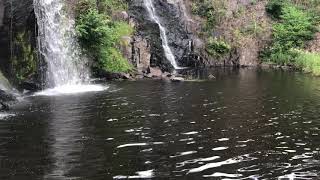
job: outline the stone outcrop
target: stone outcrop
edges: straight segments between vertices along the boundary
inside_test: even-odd
[[[252,4],[250,0],[242,0],[232,1],[228,0],[227,3],[227,8],[226,17],[224,21],[216,28],[216,33],[221,35],[228,41],[229,41],[236,50],[236,54],[231,56],[236,56],[239,58],[237,62],[239,66],[256,66],[260,64],[259,55],[260,51],[266,46],[267,46],[271,38],[271,20],[266,13],[265,8],[267,1],[263,0]]]
[[[40,70],[37,55],[37,42],[36,44],[37,29],[36,20],[33,7],[33,0],[2,0],[0,3],[0,60],[0,68],[10,81],[16,84],[22,81],[27,80],[31,80],[39,82],[40,76],[36,75],[41,74],[37,71]]]
[[[226,1],[226,14],[221,23],[216,26],[212,36],[215,37],[222,37],[233,46],[229,54],[219,58],[210,56],[206,51],[205,39],[198,34],[202,31],[203,24],[205,20],[197,16],[192,15],[191,10],[192,0],[159,0],[153,2],[157,12],[161,19],[162,25],[166,27],[169,44],[175,55],[176,60],[178,60],[180,66],[197,67],[224,66],[256,66],[260,64],[259,57],[260,50],[264,48],[269,42],[271,35],[271,29],[270,20],[265,11],[266,0],[260,1],[253,4],[248,0],[230,0]],[[145,71],[147,66],[154,67],[158,67],[163,71],[170,71],[172,68],[166,59],[162,49],[159,28],[155,23],[150,20],[143,4],[143,0],[138,0],[134,1],[129,1],[129,16],[134,19],[137,31],[133,39],[132,53],[135,54],[131,60],[140,71]],[[253,23],[259,27],[258,32],[242,33],[240,37],[235,35],[236,32],[248,28]],[[143,62],[143,66],[138,67],[137,62]],[[142,49],[143,57],[139,55]],[[147,62],[150,57],[150,63]],[[142,57],[142,61],[138,60]],[[137,42],[134,39],[139,39]],[[242,12],[239,10],[245,10]]]
[[[140,50],[140,52],[150,52],[149,56],[144,53],[144,57],[140,61],[143,65],[144,71],[148,65],[151,67],[159,67],[163,72],[167,71],[170,72],[173,68],[169,61],[166,59],[162,45],[162,41],[160,37],[160,30],[158,25],[152,20],[150,18],[146,10],[142,0],[137,0],[135,1],[130,1],[129,6],[129,14],[134,20],[136,24],[136,32],[134,40],[133,46]],[[184,24],[183,18],[178,6],[173,3],[169,3],[163,0],[158,1],[153,1],[155,7],[158,15],[161,19],[161,23],[166,29],[168,38],[168,42],[174,55],[180,66],[184,66],[185,61],[184,60],[187,56],[188,52],[190,49],[189,47],[191,40],[190,34],[188,33]],[[135,57],[133,62],[136,63],[137,51],[134,51]],[[148,64],[146,60],[150,58],[149,62]],[[141,48],[141,46],[146,47],[148,48]]]
[[[147,40],[140,36],[134,36],[134,38],[131,45],[132,45],[132,55],[131,60],[137,69],[139,73],[148,73],[150,67],[151,51],[151,47]]]

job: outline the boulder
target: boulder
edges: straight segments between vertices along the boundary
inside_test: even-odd
[[[41,90],[41,85],[38,83],[34,81],[30,80],[28,80],[21,82],[19,85],[19,89],[21,90],[25,90],[33,92],[35,92],[39,90]]]
[[[162,77],[162,73],[163,74],[161,70],[162,69],[160,69],[156,67],[150,67],[150,73],[148,73],[152,76],[150,77]]]
[[[15,101],[16,99],[16,97],[12,94],[6,91],[0,89],[0,102],[4,102]]]
[[[10,109],[8,103],[11,102],[16,101],[16,97],[12,94],[6,91],[0,89],[0,111],[8,111]]]
[[[120,20],[125,21],[129,20],[129,16],[127,12],[125,11],[117,11],[119,12],[115,12],[112,17],[114,20]]]
[[[102,71],[102,70],[98,72],[97,71],[96,75],[99,79],[100,78],[107,80],[121,80],[121,79],[125,80],[129,79],[133,79],[130,74],[121,72],[117,73],[119,72],[112,72]]]
[[[169,79],[173,82],[180,82],[185,81],[185,79],[181,77],[172,77]]]

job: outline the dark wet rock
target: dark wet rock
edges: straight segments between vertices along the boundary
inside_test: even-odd
[[[0,106],[1,104],[0,111],[0,112],[3,111],[9,111],[10,109],[9,105],[5,103],[0,101]]]
[[[133,78],[129,73],[117,72],[109,72],[102,70],[98,70],[100,71],[94,71],[96,72],[95,76],[98,78],[104,79],[107,80],[132,80]]]
[[[15,100],[16,102],[16,97],[12,94],[11,93],[0,89],[0,111],[8,111],[10,109],[9,104],[10,103],[14,102]]]
[[[15,101],[16,99],[16,97],[12,94],[6,91],[0,89],[0,101],[3,102]]]
[[[19,85],[19,89],[23,91],[23,90],[32,91],[30,92],[35,92],[39,90],[41,90],[42,87],[40,83],[35,81],[29,80],[28,80],[21,82]]]
[[[16,77],[17,72],[25,72],[25,68],[29,66],[30,67],[28,63],[36,64],[40,67],[40,64],[38,63],[36,43],[37,39],[37,26],[36,19],[34,11],[33,0],[1,0],[0,5],[0,63],[0,70],[15,84],[19,81]],[[39,73],[40,75],[41,68],[37,68],[31,72],[26,76],[33,75]],[[24,50],[28,47],[28,53]],[[13,63],[12,59],[15,59],[16,63]],[[31,56],[31,51],[32,53],[32,59]]]
[[[135,36],[139,37],[143,37],[148,43],[150,48],[150,67],[158,67],[164,72],[166,71],[171,72],[173,69],[173,67],[167,59],[166,59],[162,45],[162,41],[160,37],[160,30],[158,25],[154,21],[149,18],[148,13],[145,8],[142,0],[138,0],[134,1],[130,1],[129,6],[129,15],[135,19],[137,32]],[[155,7],[158,15],[161,20],[163,26],[167,29],[167,33],[169,44],[177,60],[180,62],[179,59],[183,58],[188,50],[188,45],[190,41],[188,34],[185,30],[179,16],[179,12],[176,6],[165,1],[162,0],[158,1],[153,1]]]

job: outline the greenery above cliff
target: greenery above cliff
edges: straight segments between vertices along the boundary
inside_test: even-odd
[[[317,1],[308,1],[270,0],[267,6],[267,12],[276,20],[272,28],[273,30],[272,43],[269,48],[265,50],[263,56],[266,61],[274,62],[274,63],[282,65],[292,65],[294,66],[315,74],[320,74],[320,67],[316,64],[320,64],[320,62],[315,63],[319,60],[319,54],[309,52],[305,52],[306,45],[309,41],[313,39],[318,27],[319,23],[319,17],[320,13],[319,9],[320,3]]]
[[[133,28],[126,22],[119,20],[113,20],[112,17],[113,13],[120,10],[124,10],[127,6],[125,2],[120,0],[112,1],[105,0],[98,3],[94,0],[81,0],[77,5],[77,9],[76,28],[79,41],[83,48],[90,56],[94,61],[92,67],[95,72],[103,70],[110,72],[127,72],[131,70],[132,66],[128,62],[123,56],[119,49],[119,45],[121,44],[121,38],[124,36],[130,36],[133,32]]]

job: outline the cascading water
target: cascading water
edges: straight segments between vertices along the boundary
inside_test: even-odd
[[[75,38],[74,26],[74,22],[68,17],[66,11],[62,8],[64,8],[63,0],[34,0],[35,13],[36,13],[39,30],[38,39],[39,45],[39,49],[48,64],[47,82],[49,86],[60,86],[68,84],[79,84],[88,79],[89,75],[87,68],[85,68],[85,60],[82,58],[80,58],[79,48]]]
[[[34,0],[34,7],[38,25],[38,47],[41,54],[47,63],[48,68],[47,75],[47,80],[46,84],[50,87],[55,87],[39,94],[42,95],[68,94],[81,92],[94,91],[99,91],[103,89],[95,85],[82,85],[84,84],[88,84],[89,76],[89,71],[86,64],[87,64],[86,58],[81,57],[80,48],[77,42],[75,34],[75,24],[72,18],[68,17],[65,6],[65,0]]]
[[[154,22],[158,24],[160,31],[160,36],[162,40],[162,44],[166,58],[167,58],[175,69],[180,69],[182,68],[178,66],[176,61],[175,58],[174,54],[172,52],[171,48],[169,47],[168,40],[166,33],[166,30],[162,25],[159,18],[156,13],[156,11],[152,2],[152,0],[144,0],[144,4],[148,12],[149,16]]]

